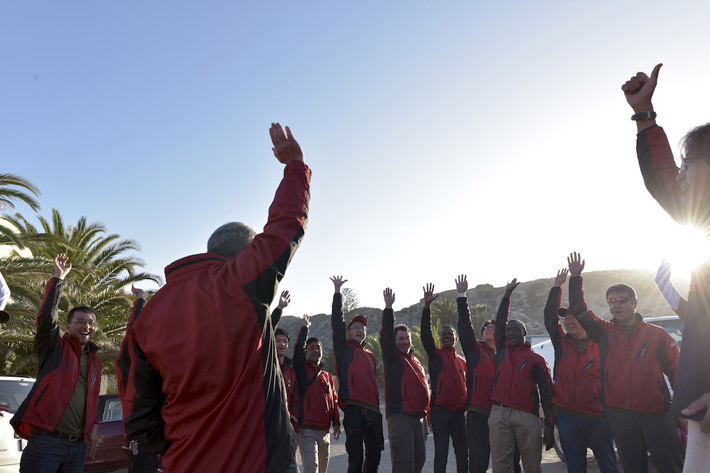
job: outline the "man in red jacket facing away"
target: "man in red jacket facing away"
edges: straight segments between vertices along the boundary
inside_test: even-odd
[[[648,452],[660,473],[680,473],[683,466],[682,447],[673,418],[670,413],[670,394],[664,375],[674,384],[678,364],[679,350],[676,343],[666,330],[658,326],[644,322],[642,316],[636,312],[638,302],[634,288],[623,284],[612,286],[607,290],[607,300],[613,321],[602,320],[587,308],[582,287],[582,273],[585,263],[577,253],[576,258],[570,260],[570,310],[577,318],[591,339],[599,344],[601,364],[601,398],[625,472],[648,472]]]
[[[568,269],[558,271],[544,310],[545,326],[550,336],[555,352],[554,371],[555,387],[552,403],[555,407],[555,422],[558,428],[567,467],[568,473],[583,473],[587,471],[587,446],[591,447],[600,469],[602,473],[618,473],[618,469],[609,424],[603,413],[603,407],[600,401],[600,360],[598,344],[589,339],[586,332],[572,314],[564,308],[560,308],[562,292],[561,286],[567,279]],[[567,259],[570,263],[579,257],[574,253]],[[559,321],[559,317],[563,317],[566,333]]]
[[[339,385],[338,395],[340,406],[344,413],[343,425],[346,437],[346,450],[348,454],[348,473],[376,473],[384,446],[382,418],[379,408],[379,392],[377,383],[376,360],[372,352],[365,347],[367,334],[367,319],[360,315],[355,316],[347,326],[343,315],[341,289],[346,280],[341,276],[334,276],[330,278],[334,285],[331,319],[334,352]]]
[[[294,358],[293,362],[298,381],[299,394],[298,399],[299,447],[305,473],[326,473],[330,450],[330,425],[333,424],[335,441],[339,440],[341,434],[338,407],[338,400],[332,375],[328,372],[322,369],[321,361],[322,355],[322,342],[317,338],[311,338],[307,340],[308,333],[311,323],[308,315],[304,315],[304,325],[301,329],[294,348]]]
[[[284,176],[276,192],[263,233],[256,235],[252,229],[242,223],[229,223],[217,229],[208,240],[207,253],[185,257],[166,267],[166,284],[152,298],[126,335],[131,362],[125,394],[122,398],[125,431],[128,439],[144,437],[151,452],[165,452],[163,459],[167,471],[174,473],[201,471],[227,473],[280,473],[298,471],[295,459],[296,436],[289,420],[287,397],[275,349],[274,331],[269,309],[280,281],[303,236],[308,213],[310,171],[304,163],[301,149],[288,128],[285,133],[279,124],[272,124],[270,131],[275,157],[285,165]]]
[[[496,343],[495,372],[491,398],[493,405],[488,421],[490,433],[491,454],[494,473],[512,473],[514,469],[514,449],[517,444],[522,458],[523,468],[526,473],[541,473],[542,441],[540,433],[542,425],[539,416],[540,403],[545,414],[545,445],[549,445],[552,439],[551,412],[552,383],[547,365],[543,357],[533,352],[529,343],[525,343],[526,327],[520,320],[508,320],[511,294],[518,285],[517,279],[513,279],[507,286],[496,317],[495,339]]]
[[[73,267],[65,254],[58,254],[53,261],[54,277],[48,281],[45,294],[36,321],[37,329],[34,344],[39,360],[39,371],[35,382],[30,392],[10,421],[17,435],[29,440],[22,454],[20,472],[38,473],[62,471],[80,473],[83,469],[86,450],[86,438],[90,440],[90,455],[94,457],[98,443],[98,423],[97,412],[101,378],[101,362],[97,353],[98,348],[90,339],[96,330],[96,313],[89,307],[74,307],[68,314],[65,334],[61,338],[57,311],[65,279]]]
[[[431,325],[431,314],[430,305],[439,296],[434,294],[434,285],[430,283],[424,288],[424,306],[421,319],[421,339],[428,356],[428,362],[431,390],[430,413],[435,445],[434,473],[445,473],[449,448],[449,436],[453,444],[456,458],[457,473],[468,473],[468,459],[465,416],[467,402],[466,387],[466,361],[456,353],[455,345],[457,338],[455,330],[448,325],[441,328],[439,338],[442,348],[437,348],[434,341]]]
[[[394,315],[392,307],[396,296],[390,288],[386,288],[383,293],[385,302],[382,318],[380,341],[384,366],[386,413],[391,454],[393,473],[421,473],[426,457],[423,420],[427,414],[429,403],[429,391],[423,367],[411,350],[411,336],[409,328],[405,325],[394,326]]]

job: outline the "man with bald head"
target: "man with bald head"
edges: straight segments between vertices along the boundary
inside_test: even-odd
[[[545,359],[531,350],[530,343],[525,343],[526,327],[522,320],[508,320],[511,294],[518,285],[517,279],[513,279],[507,286],[499,307],[496,319],[495,337],[496,343],[495,370],[491,399],[493,404],[488,421],[490,435],[491,455],[494,473],[512,473],[514,469],[514,451],[516,444],[519,449],[523,464],[523,468],[526,473],[541,473],[542,441],[540,433],[542,423],[539,417],[539,409],[541,403],[545,417],[545,443],[548,447],[552,439],[551,412],[552,383]]]
[[[288,128],[274,123],[270,129],[274,155],[285,166],[283,178],[276,192],[263,233],[257,235],[246,224],[234,222],[222,225],[209,238],[206,253],[185,257],[166,267],[166,285],[155,294],[126,334],[131,360],[125,393],[122,397],[125,433],[129,440],[142,437],[152,452],[163,452],[166,470],[175,473],[196,471],[290,473],[297,471],[295,459],[296,436],[289,420],[286,391],[279,366],[269,306],[288,265],[303,237],[308,213],[310,171],[303,161],[303,152]]]

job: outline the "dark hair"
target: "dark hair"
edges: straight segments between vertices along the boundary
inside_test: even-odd
[[[73,317],[76,312],[83,312],[87,313],[92,314],[94,315],[94,319],[97,319],[97,316],[93,309],[89,307],[85,306],[76,306],[71,309],[67,316],[67,323],[70,323]]]
[[[487,319],[489,320],[485,320],[482,326],[481,330],[484,331],[487,326],[492,324],[495,325],[496,323],[497,322],[493,319]]]
[[[448,325],[444,325],[440,330],[440,334],[444,329],[450,329],[454,334],[456,337],[457,333],[456,331],[452,326]]]
[[[282,328],[277,328],[274,335],[275,337],[278,335],[284,335],[289,341],[290,343],[290,335],[288,331]]]
[[[706,160],[710,160],[710,122],[696,127],[689,131],[681,140],[681,147],[686,156],[696,159],[701,158]]]
[[[397,333],[399,331],[405,331],[409,334],[410,330],[408,326],[404,324],[401,324],[394,327],[394,329],[393,334],[396,339]]]
[[[527,335],[527,328],[525,324],[525,323],[520,320],[516,319],[511,319],[507,322],[510,323],[512,323],[519,324],[521,327],[523,331],[523,335]]]
[[[323,344],[319,338],[315,337],[310,337],[306,342],[306,347],[310,344],[314,342],[318,342],[323,348]]]
[[[609,294],[613,292],[622,292],[626,293],[629,298],[633,300],[637,300],[636,292],[635,292],[634,288],[628,285],[624,284],[617,284],[608,288],[606,292],[606,296],[608,299]]]
[[[246,224],[239,222],[231,222],[221,226],[215,230],[209,238],[207,245],[207,251],[216,253],[229,258],[233,258],[239,253],[252,241],[256,234],[254,230]]]

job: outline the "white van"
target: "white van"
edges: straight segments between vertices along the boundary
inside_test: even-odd
[[[15,376],[0,376],[0,403],[4,403],[10,405],[10,412],[4,412],[2,417],[0,417],[0,473],[15,473],[19,472],[19,465],[22,451],[27,444],[26,440],[22,439],[15,435],[14,431],[9,422],[12,417],[29,393],[34,383],[35,379],[29,377]]]

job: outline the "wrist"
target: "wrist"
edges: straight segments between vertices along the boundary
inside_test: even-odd
[[[649,111],[654,111],[654,108],[652,102],[648,101],[649,102],[643,102],[632,106],[634,113],[639,113]]]

